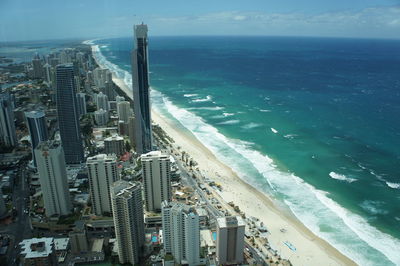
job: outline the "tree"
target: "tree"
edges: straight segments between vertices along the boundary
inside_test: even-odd
[[[129,151],[127,152],[131,151],[131,146],[129,141],[126,141],[125,143],[125,147],[126,151]]]

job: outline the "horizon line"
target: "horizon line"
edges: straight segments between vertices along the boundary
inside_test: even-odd
[[[179,35],[175,34],[171,35],[158,34],[154,35],[149,35],[148,38],[157,37],[269,37],[292,38],[309,38],[332,39],[349,39],[372,40],[385,40],[400,41],[400,37],[364,37],[356,36],[358,37],[340,36],[328,36],[306,35],[268,35],[244,34],[239,34],[235,35],[231,34],[195,34],[189,35],[185,34]],[[89,37],[78,37],[58,38],[38,39],[18,40],[14,40],[6,41],[0,40],[0,44],[15,43],[41,42],[52,41],[78,41],[99,40],[110,39],[125,38],[129,38],[132,36],[124,36],[119,36]]]

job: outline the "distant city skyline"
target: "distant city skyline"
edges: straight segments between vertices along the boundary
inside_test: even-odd
[[[254,0],[249,3],[237,0],[229,1],[210,1],[192,2],[184,0],[135,2],[124,0],[116,2],[108,0],[98,1],[93,0],[56,2],[48,0],[37,2],[22,0],[11,1],[6,0],[0,2],[0,42],[74,38],[94,38],[123,37],[131,35],[133,25],[144,22],[150,27],[150,36],[169,35],[259,35],[286,36],[349,37],[374,38],[400,38],[400,0],[360,0],[350,1],[306,0],[299,2],[285,0],[281,1],[261,0]]]

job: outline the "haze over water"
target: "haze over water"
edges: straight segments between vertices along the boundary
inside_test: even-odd
[[[400,66],[400,41],[382,40],[257,37],[158,37],[150,39],[149,44],[152,97],[153,108],[164,115],[179,122],[182,127],[189,130],[220,159],[235,170],[242,179],[276,198],[286,206],[309,228],[358,263],[364,265],[381,265],[400,264]],[[130,37],[95,41],[101,51],[97,57],[130,85],[130,52],[133,45]]]

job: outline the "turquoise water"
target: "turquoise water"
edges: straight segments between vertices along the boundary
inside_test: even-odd
[[[364,265],[387,265],[400,264],[400,125],[400,41],[300,38],[236,37],[162,37],[150,39],[150,63],[153,108],[174,119],[191,132],[221,160],[234,169],[242,179],[281,201],[309,228],[358,263]],[[97,58],[130,85],[130,52],[133,42],[127,38],[96,41],[102,53],[97,53]]]

